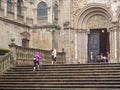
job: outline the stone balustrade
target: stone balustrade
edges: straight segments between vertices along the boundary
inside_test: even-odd
[[[12,52],[10,52],[4,55],[5,56],[0,56],[0,73],[2,73],[12,66],[13,66],[14,63],[12,55]]]
[[[22,65],[26,64],[30,64],[32,65],[33,63],[34,55],[36,51],[40,52],[42,64],[51,64],[51,50],[43,50],[32,48],[25,48],[20,46],[14,45],[16,44],[11,44],[10,46],[9,44],[10,50],[11,51],[6,54],[2,56],[0,56],[0,73],[2,73],[8,69],[9,68],[13,66],[14,65],[18,65],[22,64]],[[65,59],[65,55],[66,55],[64,51],[62,52],[57,52],[57,64],[64,64],[66,60]]]
[[[12,44],[8,46],[10,47],[10,48],[13,53],[12,52],[13,55],[15,64],[33,64],[34,55],[37,50],[40,54],[41,56],[42,65],[43,64],[50,64],[51,62],[51,50],[43,50],[32,48],[25,48],[20,46],[14,45],[16,44]],[[64,64],[66,60],[65,59],[65,54],[66,56],[65,52],[57,52],[57,64]]]

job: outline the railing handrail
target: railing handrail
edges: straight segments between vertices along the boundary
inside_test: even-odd
[[[0,73],[2,73],[8,69],[8,68],[12,67],[14,63],[12,55],[12,52],[11,51],[9,52],[4,55],[0,57]]]

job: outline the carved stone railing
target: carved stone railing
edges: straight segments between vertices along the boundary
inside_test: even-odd
[[[9,45],[10,48],[13,53],[12,54],[14,55],[12,55],[14,58],[14,62],[16,65],[23,64],[33,64],[33,61],[34,55],[36,51],[40,52],[42,64],[50,64],[51,62],[51,50],[43,50],[31,48],[25,48],[20,46],[14,45],[16,44],[13,44]],[[65,54],[66,56],[65,52],[57,52],[57,64],[64,64],[66,60],[65,59]]]
[[[0,56],[0,73],[2,73],[8,69],[8,68],[12,67],[14,63],[12,55],[12,52],[8,52],[8,53],[2,56]]]

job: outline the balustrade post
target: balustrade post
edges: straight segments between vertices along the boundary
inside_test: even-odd
[[[9,46],[10,50],[11,50],[13,59],[12,62],[15,66],[16,64],[16,58],[17,60],[16,53],[16,47],[15,43],[11,43]]]
[[[65,64],[66,62],[65,63],[66,60],[66,56],[65,58],[66,55],[63,47],[62,50],[62,63]]]

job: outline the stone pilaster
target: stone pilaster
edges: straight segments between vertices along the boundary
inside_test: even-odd
[[[64,47],[66,54],[66,62],[67,64],[71,64],[71,29],[64,29],[65,36],[64,37]]]
[[[4,8],[4,17],[8,16],[7,15],[7,0],[3,0]]]
[[[17,1],[13,1],[15,2],[12,2],[14,9],[14,20],[17,20]]]
[[[53,21],[53,8],[52,7],[48,7],[48,23],[51,23],[52,25]]]
[[[22,7],[23,12],[24,16],[23,14],[24,19],[24,23],[26,23],[26,15],[27,7],[25,6]]]
[[[1,0],[1,8],[4,9],[4,2],[6,2],[6,0]]]
[[[87,34],[87,30],[86,29],[85,29],[78,30],[78,31],[77,35],[78,33],[78,38],[77,42],[79,42],[77,45],[77,52],[78,50],[77,54],[78,58],[77,56],[78,59],[78,62],[82,64],[88,63],[87,62],[87,39],[88,41],[87,37],[88,38]]]
[[[33,24],[36,25],[37,25],[37,9],[35,7],[33,10],[33,15],[34,13],[33,18]]]

